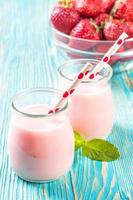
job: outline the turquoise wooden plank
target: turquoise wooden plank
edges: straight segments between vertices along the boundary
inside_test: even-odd
[[[66,59],[63,54],[63,52],[59,53],[55,48],[51,40],[51,34],[49,28],[48,21],[50,13],[48,11],[52,4],[52,0],[48,1],[40,0],[33,0],[23,1],[11,0],[4,1],[0,0],[0,34],[1,38],[0,42],[3,47],[3,55],[1,56],[0,71],[0,88],[2,88],[0,96],[0,137],[1,135],[0,144],[0,200],[46,200],[63,200],[61,199],[76,200],[107,200],[132,199],[132,181],[133,177],[130,165],[128,163],[133,164],[131,146],[133,141],[132,134],[133,130],[132,126],[133,120],[131,113],[133,98],[133,91],[131,86],[128,81],[133,78],[133,73],[131,70],[127,72],[115,75],[112,81],[112,85],[115,97],[115,102],[117,106],[116,120],[112,134],[109,138],[112,142],[116,143],[120,149],[122,156],[121,160],[110,163],[105,163],[90,161],[89,159],[81,157],[81,152],[79,151],[75,153],[75,157],[72,169],[66,176],[54,182],[43,184],[36,184],[28,183],[15,176],[11,169],[8,161],[7,148],[7,141],[8,129],[10,121],[10,98],[21,89],[32,87],[47,86],[57,86],[57,68],[59,64],[63,63]],[[118,62],[117,70],[123,67]]]
[[[133,69],[130,70],[130,71],[122,73],[121,76],[114,77],[113,82],[115,81],[113,88],[117,91],[114,93],[115,97],[115,101],[117,108],[116,118],[114,128],[113,134],[110,137],[112,142],[113,141],[118,146],[122,155],[120,160],[115,162],[114,165],[115,169],[117,173],[116,173],[120,187],[120,192],[122,196],[126,197],[126,194],[131,200],[133,197],[133,154],[132,147],[131,147],[133,143],[133,129],[132,125],[133,113],[132,114],[133,106],[132,107],[133,93],[132,88],[131,86],[127,84],[126,80],[127,80],[131,77],[133,77]],[[117,79],[117,83],[115,79],[115,77]]]

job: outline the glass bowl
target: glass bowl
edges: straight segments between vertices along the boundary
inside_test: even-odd
[[[67,58],[74,59],[80,58],[84,58],[95,59],[100,60],[111,46],[114,44],[114,41],[100,40],[90,40],[74,37],[71,36],[63,33],[59,31],[56,29],[51,25],[52,29],[53,37],[54,42],[56,46],[60,52],[64,52],[67,56]],[[133,38],[129,38],[131,39],[127,39],[123,45],[115,55],[111,57],[109,64],[112,66],[114,64],[119,61],[124,62],[129,63],[129,61],[133,61]],[[128,67],[127,63],[125,68],[128,69],[132,67],[133,65],[129,65]]]

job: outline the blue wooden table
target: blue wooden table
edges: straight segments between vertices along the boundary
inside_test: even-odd
[[[64,58],[57,52],[55,47],[52,42],[52,38],[48,24],[50,9],[53,0],[0,0],[0,83],[0,200],[84,200],[132,200],[133,198],[133,114],[133,73],[132,62],[129,62],[130,70],[120,73],[115,73],[115,74],[112,80],[112,87],[115,99],[116,110],[114,127],[112,132],[108,139],[118,147],[121,153],[121,158],[117,161],[108,163],[92,161],[90,159],[81,157],[79,150],[75,155],[74,163],[70,172],[64,177],[57,181],[45,184],[32,184],[22,180],[15,175],[9,165],[7,150],[7,138],[10,120],[10,98],[20,90],[26,88],[44,86],[57,87],[57,74],[56,70],[60,63],[64,62]],[[115,68],[117,72],[124,69],[127,65],[118,62]]]

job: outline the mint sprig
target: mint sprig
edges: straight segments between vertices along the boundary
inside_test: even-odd
[[[94,139],[89,141],[85,141],[78,133],[74,131],[75,135],[75,150],[80,149],[78,148],[82,147],[82,155],[85,156],[86,156],[93,160],[102,161],[113,161],[119,158],[120,156],[120,154],[118,148],[114,146],[114,145],[107,141],[102,139]]]

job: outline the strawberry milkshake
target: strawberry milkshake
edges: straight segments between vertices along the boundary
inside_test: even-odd
[[[70,123],[69,119],[67,115],[67,110],[68,102],[66,102],[62,108],[58,113],[47,115],[48,111],[58,99],[60,96],[58,91],[52,89],[46,88],[44,89],[37,89],[27,90],[19,94],[13,99],[12,106],[12,116],[9,133],[8,142],[9,157],[10,163],[14,171],[17,175],[25,180],[35,182],[41,182],[53,180],[58,178],[62,176],[67,173],[70,169],[73,162],[74,154],[74,141],[73,130]]]
[[[114,106],[113,101],[113,97],[109,81],[112,76],[112,71],[111,67],[107,64],[106,63],[103,69],[93,80],[94,81],[88,81],[88,80],[87,76],[86,76],[75,91],[73,95],[71,96],[71,100],[69,112],[69,116],[73,129],[81,134],[85,139],[89,140],[93,138],[103,138],[107,137],[110,132],[113,125]],[[98,61],[94,60],[84,59],[76,59],[78,60],[74,60],[70,61],[63,65],[58,69],[59,75],[59,87],[64,90],[68,88],[71,84],[71,83],[80,71],[84,65],[88,62],[92,63],[94,67],[96,65]]]

